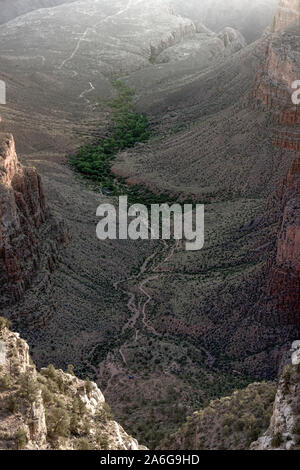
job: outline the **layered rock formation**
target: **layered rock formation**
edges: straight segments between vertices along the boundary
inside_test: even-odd
[[[0,382],[0,402],[1,406],[0,423],[0,450],[17,449],[39,450],[48,449],[78,449],[82,450],[93,449],[135,450],[143,449],[136,440],[127,434],[119,424],[112,419],[109,408],[105,403],[104,397],[94,382],[80,380],[71,373],[66,373],[61,370],[55,370],[53,366],[37,371],[30,358],[28,345],[24,340],[20,339],[19,334],[11,332],[7,327],[7,322],[0,316],[0,346],[4,352],[1,357]]]
[[[253,91],[254,107],[271,113],[271,118],[274,123],[273,138],[273,142],[275,146],[291,150],[300,151],[300,138],[298,129],[300,121],[300,107],[294,104],[292,100],[292,94],[294,90],[292,86],[300,75],[300,55],[299,51],[300,37],[300,32],[296,29],[280,33],[269,42],[262,43],[263,53],[263,61],[260,70],[257,75]]]
[[[281,377],[274,404],[273,413],[269,427],[265,434],[250,446],[254,450],[270,450],[274,449],[281,450],[300,450],[300,421],[299,417],[300,407],[300,341],[295,341],[292,346],[291,355],[292,353],[292,363],[286,367]]]
[[[281,321],[288,324],[299,324],[300,320],[300,157],[294,161],[294,162],[282,184],[279,191],[270,199],[269,208],[272,218],[275,223],[277,218],[278,227],[276,247],[274,255],[270,263],[270,267],[267,279],[267,293],[271,296],[276,308],[280,313]]]
[[[300,0],[280,0],[279,6],[276,13],[272,26],[272,31],[275,32],[281,29],[284,29],[289,27],[294,26],[300,25]]]
[[[56,221],[50,214],[46,204],[41,180],[35,168],[24,167],[20,163],[16,154],[14,140],[10,134],[0,134],[0,306],[4,307],[12,304],[21,299],[40,269],[43,269],[45,275],[53,270],[57,260],[59,247],[67,241],[68,237],[66,230],[63,224]]]

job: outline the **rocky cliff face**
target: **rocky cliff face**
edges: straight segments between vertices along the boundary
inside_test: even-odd
[[[291,26],[295,26],[300,25],[300,0],[280,0],[279,6],[275,15],[272,27],[273,32],[290,27]]]
[[[269,208],[271,220],[278,223],[276,247],[274,254],[270,262],[269,272],[267,278],[267,293],[271,298],[274,303],[275,307],[280,313],[281,321],[288,324],[299,324],[300,320],[300,157],[294,161],[278,192],[269,200]]]
[[[55,370],[53,366],[37,371],[30,358],[28,344],[15,333],[11,332],[7,327],[7,321],[0,316],[0,450],[17,449],[39,450],[48,449],[78,449],[82,450],[95,449],[135,450],[143,449],[136,440],[127,434],[119,424],[112,419],[110,411],[99,388],[93,382],[80,380],[71,373],[66,373],[61,370]]]
[[[255,450],[270,450],[274,449],[283,450],[300,450],[300,421],[299,417],[300,413],[300,341],[295,341],[292,346],[291,354],[292,354],[291,364],[285,368],[280,380],[278,389],[275,400],[270,426],[264,435],[250,447]]]
[[[35,169],[21,165],[16,154],[13,136],[6,134],[0,134],[0,306],[3,308],[20,300],[33,281],[38,272],[42,269],[45,277],[53,270],[57,260],[59,247],[67,241],[68,237],[67,232],[63,224],[56,221],[51,215],[46,205],[41,180]]]
[[[254,107],[271,113],[271,118],[274,123],[273,142],[274,146],[296,151],[300,151],[300,139],[298,129],[300,121],[300,107],[293,104],[292,99],[293,88],[292,87],[293,82],[300,76],[300,55],[299,51],[300,39],[300,31],[296,29],[285,31],[278,34],[269,41],[262,43],[262,64],[256,78],[253,93],[254,103]]]

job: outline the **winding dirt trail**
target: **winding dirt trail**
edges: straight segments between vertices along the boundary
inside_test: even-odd
[[[143,328],[156,336],[161,336],[149,322],[147,319],[147,307],[153,298],[150,292],[146,288],[147,284],[153,280],[157,279],[171,271],[162,265],[166,264],[173,257],[176,250],[179,246],[180,242],[170,243],[163,241],[158,249],[146,258],[137,275],[129,278],[118,281],[114,283],[114,288],[119,289],[121,284],[125,284],[123,291],[129,298],[127,306],[132,315],[122,329],[122,335],[129,329],[133,329],[135,332],[132,342],[137,345],[139,338],[139,329],[135,326],[140,318]],[[106,372],[108,371],[110,376],[104,391],[104,395],[110,387],[115,376],[125,371],[116,366],[115,359],[109,354],[105,363]],[[128,366],[125,354],[121,346],[118,351],[122,360],[123,368]],[[100,381],[104,373],[104,365],[101,365],[98,371]],[[97,369],[93,366],[93,370]]]

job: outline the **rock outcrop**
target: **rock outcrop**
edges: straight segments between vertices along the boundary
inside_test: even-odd
[[[46,449],[83,450],[93,449],[136,450],[143,449],[136,440],[127,434],[119,424],[112,419],[109,407],[106,405],[103,395],[95,383],[78,379],[71,373],[66,373],[61,370],[55,370],[53,366],[37,371],[30,358],[28,344],[20,338],[19,334],[11,332],[5,319],[0,316],[0,347],[2,351],[0,373],[0,450],[17,449],[40,450]]]
[[[284,369],[283,373],[280,380],[278,389],[275,400],[270,426],[264,435],[251,445],[252,450],[270,450],[274,449],[283,450],[300,450],[300,421],[299,417],[300,411],[300,341],[295,341],[292,346],[291,355],[292,353],[292,363]]]
[[[227,52],[233,53],[237,52],[247,45],[247,43],[244,37],[239,31],[235,29],[230,27],[226,27],[220,32],[218,36],[222,41]]]
[[[43,269],[45,276],[53,270],[57,260],[59,247],[67,241],[68,235],[64,224],[55,220],[51,215],[46,204],[41,180],[35,168],[24,167],[19,161],[16,154],[14,140],[11,134],[0,134],[0,307],[11,305],[20,300],[33,281],[38,272]]]
[[[274,19],[272,26],[272,31],[275,32],[281,29],[285,29],[289,27],[294,26],[300,25],[300,0],[280,0],[280,2],[276,13]]]

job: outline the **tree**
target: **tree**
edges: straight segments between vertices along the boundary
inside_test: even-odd
[[[33,374],[27,373],[23,373],[20,377],[18,381],[20,388],[18,393],[21,398],[22,398],[30,404],[34,402],[37,399],[39,390],[40,390],[39,386]]]
[[[67,438],[70,434],[70,420],[68,414],[65,409],[59,408],[52,408],[46,411],[46,416],[47,434],[49,439],[53,441],[57,441],[61,437]]]

